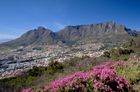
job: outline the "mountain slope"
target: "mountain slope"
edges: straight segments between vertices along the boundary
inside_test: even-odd
[[[110,21],[112,22],[107,22],[95,24],[82,25],[72,26],[68,26],[61,30],[57,32],[53,32],[50,30],[43,27],[39,27],[36,29],[29,31],[21,36],[21,37],[11,41],[1,44],[3,46],[20,46],[37,45],[45,45],[64,44],[68,45],[88,43],[99,42],[111,44],[115,44],[125,42],[129,39],[130,39],[137,36],[138,34],[138,32],[127,28],[124,26],[120,24],[114,23],[116,22]]]
[[[57,42],[56,35],[55,33],[50,30],[43,27],[38,27],[37,29],[31,30],[24,34],[20,37],[16,39],[2,44],[4,46],[14,46],[12,47],[17,46],[23,46],[34,45],[49,44],[53,44]]]

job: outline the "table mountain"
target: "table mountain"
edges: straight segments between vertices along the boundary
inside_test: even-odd
[[[54,32],[50,30],[43,27],[39,27],[36,29],[31,30],[24,34],[20,37],[14,40],[2,44],[0,45],[7,46],[20,46],[37,45],[46,45],[63,44],[68,45],[84,43],[99,42],[113,44],[124,42],[133,37],[136,37],[138,34],[138,32],[127,28],[123,25],[115,23],[116,22],[110,21],[112,22],[107,22],[95,24],[80,25],[74,26],[67,26],[63,29],[57,32]]]
[[[84,25],[72,26],[68,26],[63,29],[57,33],[59,36],[67,42],[74,42],[74,43],[80,42],[84,43],[82,42],[95,42],[112,43],[116,43],[125,41],[132,37],[137,36],[138,32],[132,30],[127,28],[123,25],[115,23],[116,22],[110,21],[112,22],[107,22],[95,24]]]

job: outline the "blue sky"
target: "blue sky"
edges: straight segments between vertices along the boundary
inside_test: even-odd
[[[14,38],[19,36],[29,30],[35,28],[39,26],[43,26],[50,29],[54,31],[57,31],[68,25],[90,24],[94,24],[96,23],[109,21],[113,20],[117,22],[125,25],[130,28],[138,30],[140,30],[140,0],[0,0],[0,39],[5,39]]]

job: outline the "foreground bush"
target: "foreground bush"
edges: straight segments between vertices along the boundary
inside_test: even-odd
[[[133,49],[123,48],[114,48],[108,51],[105,51],[103,55],[105,57],[110,58],[114,60],[122,60],[127,61],[128,60],[130,55],[135,52],[134,51]]]
[[[33,68],[29,70],[28,71],[27,73],[31,76],[36,76],[34,77],[38,76],[41,76],[44,71],[43,68],[35,66],[33,66]]]
[[[139,92],[140,88],[140,64],[139,60],[135,59],[132,59],[128,61],[127,62],[128,65],[126,66],[118,66],[113,69],[116,70],[118,74],[128,79],[131,84],[134,91],[132,92]]]
[[[46,68],[49,73],[50,74],[54,74],[54,73],[59,71],[62,72],[64,67],[63,64],[57,61],[53,61],[49,63],[47,68]]]
[[[119,65],[123,65],[125,63],[119,62],[118,64],[118,62],[114,64],[110,63],[106,63],[108,64],[93,67],[90,71],[84,72],[86,71],[79,71],[75,73],[65,77],[61,79],[56,80],[51,83],[48,85],[43,87],[41,90],[45,92],[95,92],[93,91],[98,92],[128,92],[131,88],[131,86],[127,80],[127,79],[124,78],[117,75],[117,73],[112,69],[115,67]],[[23,92],[37,92],[32,89],[23,89]]]

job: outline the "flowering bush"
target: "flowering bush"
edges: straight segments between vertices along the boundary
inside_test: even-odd
[[[32,91],[31,88],[27,88],[22,90],[24,92],[31,92]]]
[[[112,63],[106,63],[106,64],[93,67],[90,71],[85,72],[83,71],[79,71],[73,74],[69,75],[65,77],[54,81],[48,85],[44,86],[42,89],[43,91],[52,92],[94,92],[92,91],[99,92],[125,92],[123,91],[127,92],[131,87],[131,86],[127,80],[127,79],[121,77],[117,75],[117,74],[113,69],[113,67],[117,66],[121,64],[123,65],[124,63],[122,61],[114,64]],[[24,89],[23,92],[37,92],[30,89]]]

